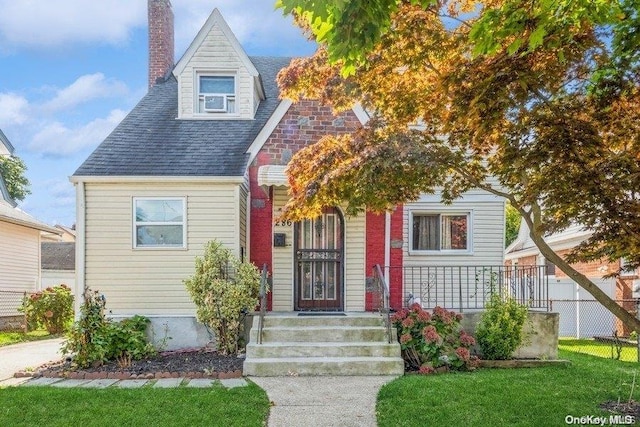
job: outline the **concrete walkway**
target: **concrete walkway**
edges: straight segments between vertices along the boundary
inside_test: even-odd
[[[46,363],[60,360],[64,357],[60,351],[64,338],[53,339],[29,342],[0,347],[0,381],[13,377],[15,372],[28,368],[36,368]]]
[[[396,376],[351,376],[329,377],[289,377],[250,377],[249,379],[265,390],[272,405],[268,422],[268,427],[288,427],[292,425],[327,427],[376,427],[375,403],[378,391],[384,384],[393,380]],[[154,381],[142,380],[77,380],[53,378],[13,378],[13,373],[26,368],[35,368],[45,363],[59,360],[63,357],[59,350],[64,339],[51,339],[0,347],[0,386],[23,386],[46,385],[57,387],[94,387],[98,388],[115,387],[140,387],[144,386],[159,387],[209,387],[214,383],[210,380],[167,379]],[[241,387],[247,384],[244,379],[219,380],[227,388]]]
[[[378,391],[386,383],[398,377],[390,376],[344,376],[342,377],[250,377],[249,379],[265,390],[272,404],[268,423],[268,427],[288,427],[293,425],[321,427],[376,427],[375,405]]]

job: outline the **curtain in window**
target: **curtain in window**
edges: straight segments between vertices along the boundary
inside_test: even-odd
[[[421,215],[419,216],[414,216],[413,221],[414,232],[413,239],[413,250],[439,250],[438,233],[438,215]]]

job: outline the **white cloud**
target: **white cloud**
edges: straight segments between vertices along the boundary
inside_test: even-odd
[[[23,124],[27,121],[28,115],[29,103],[25,97],[12,93],[0,93],[0,128],[4,128],[13,125],[19,125]]]
[[[114,79],[106,79],[103,73],[95,73],[93,74],[83,75],[70,85],[57,91],[55,98],[45,103],[43,108],[50,111],[54,111],[71,108],[90,100],[98,98],[114,97],[119,96],[126,95],[128,91],[127,87],[124,83]]]
[[[51,205],[55,207],[70,207],[75,205],[75,189],[72,183],[71,183],[66,179],[52,179],[45,183],[49,194],[53,200]]]
[[[275,1],[267,0],[217,0],[214,5],[210,0],[177,0],[172,1],[175,17],[175,40],[178,57],[184,52],[211,13],[214,7],[218,8],[231,29],[242,45],[246,48],[250,46],[268,51],[278,51],[281,56],[286,49],[286,40],[294,41],[298,48],[304,42],[300,30],[291,23],[291,18],[284,18],[280,9],[274,10]]]
[[[53,1],[31,0],[0,0],[0,45],[5,49],[14,49],[25,46],[38,48],[61,47],[70,44],[102,42],[112,44],[121,43],[127,40],[133,28],[146,25],[146,1],[112,0],[89,1],[85,0],[57,0]]]
[[[115,127],[125,116],[127,112],[117,109],[111,111],[108,117],[95,119],[83,126],[76,128],[70,128],[59,122],[54,122],[48,124],[34,136],[29,146],[29,150],[45,154],[60,156],[69,155],[84,149],[97,146]]]

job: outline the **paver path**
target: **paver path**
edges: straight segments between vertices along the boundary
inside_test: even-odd
[[[268,427],[289,427],[293,425],[303,426],[360,427],[373,427],[377,425],[376,421],[375,408],[377,394],[381,386],[397,377],[387,376],[344,376],[341,377],[250,377],[250,379],[266,391],[272,405],[268,422]]]

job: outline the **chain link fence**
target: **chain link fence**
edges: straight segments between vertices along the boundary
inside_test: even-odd
[[[559,313],[560,324],[559,329],[559,348],[575,352],[590,354],[595,356],[633,362],[638,362],[638,350],[637,337],[616,318],[613,314],[597,301],[593,300],[550,300],[550,311]],[[617,300],[616,303],[635,315],[637,308],[635,300]]]
[[[0,330],[21,330],[22,326],[26,324],[24,313],[19,312],[18,310],[22,305],[23,299],[27,296],[31,295],[31,293],[20,291],[14,291],[0,290]]]

